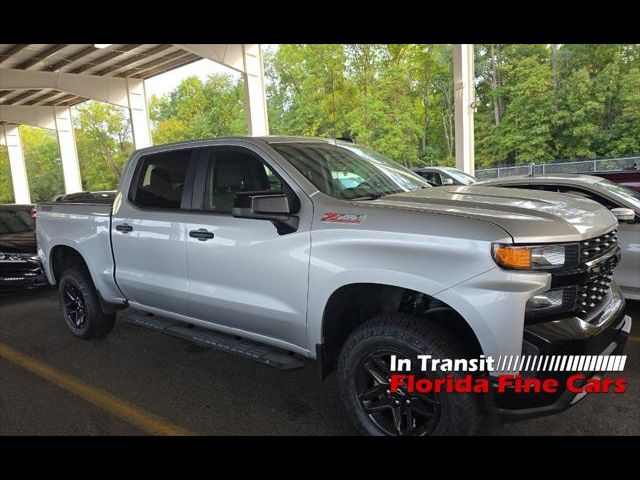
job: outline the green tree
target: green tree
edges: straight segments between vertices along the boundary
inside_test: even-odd
[[[553,148],[552,126],[550,118],[553,112],[553,84],[550,51],[542,45],[503,45],[501,49],[501,62],[497,70],[501,80],[499,87],[495,87],[493,80],[490,88],[486,88],[487,76],[485,75],[483,88],[478,89],[481,95],[475,124],[479,134],[476,143],[480,164],[489,164],[497,160],[508,164],[539,163],[554,159]],[[496,121],[495,98],[499,95],[504,106],[500,120]]]
[[[559,96],[556,103],[557,109],[552,118],[555,126],[555,143],[558,156],[568,158],[591,158],[596,156],[603,138],[603,133],[601,125],[605,110],[605,105],[596,99],[594,93],[594,83],[585,67],[575,71],[565,79],[560,87]]]
[[[608,154],[613,155],[627,155],[630,153],[640,153],[640,68],[634,67],[622,76],[620,83],[620,110],[618,115],[611,121],[611,143]]]
[[[150,116],[154,128],[152,132],[154,143],[164,143],[237,134],[244,134],[248,133],[243,82],[228,75],[213,74],[204,83],[198,77],[188,77],[179,84],[177,88],[167,95],[159,97],[155,96],[151,98],[149,108]]]
[[[0,203],[13,203],[13,190],[10,167],[7,148],[4,146],[0,146]]]
[[[116,106],[99,102],[85,102],[76,108],[74,114],[74,127],[78,154],[84,189],[93,191],[98,190],[110,190],[116,188],[122,176],[127,161],[133,150],[133,146],[130,131],[129,120],[124,110]]]
[[[20,131],[32,202],[51,201],[56,195],[64,194],[64,187],[61,160],[58,143],[56,136],[52,131],[21,125]]]

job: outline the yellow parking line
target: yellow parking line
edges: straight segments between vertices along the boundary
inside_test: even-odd
[[[0,358],[7,360],[56,385],[61,388],[78,396],[101,409],[144,430],[153,435],[177,435],[186,436],[195,434],[183,428],[174,425],[154,414],[133,405],[113,395],[106,391],[89,385],[40,361],[21,353],[5,344],[0,343]]]

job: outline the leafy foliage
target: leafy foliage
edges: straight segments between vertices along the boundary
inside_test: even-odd
[[[50,131],[22,125],[20,128],[20,132],[31,194],[32,202],[49,201],[57,194],[64,193],[61,162],[58,144],[56,136]]]
[[[170,95],[161,97],[153,96],[150,101],[149,114],[154,127],[152,133],[155,144],[236,134],[244,134],[248,132],[245,108],[244,88],[241,81],[236,81],[229,75],[211,75],[205,83],[196,77],[186,78]]]
[[[87,102],[77,107],[74,120],[76,143],[84,189],[93,191],[114,189],[121,179],[127,160],[133,150],[129,121],[125,111],[119,107],[98,102]]]
[[[476,117],[476,163],[482,165],[536,163],[559,159],[574,159],[639,154],[640,147],[640,45],[608,45],[478,45],[476,51],[476,70],[480,81],[477,90],[480,105]],[[499,120],[495,114],[496,104],[501,102],[503,106]]]
[[[0,203],[12,203],[14,198],[13,193],[12,181],[7,148],[4,146],[0,146]]]

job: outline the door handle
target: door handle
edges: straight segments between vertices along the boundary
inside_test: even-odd
[[[116,230],[121,232],[126,233],[131,232],[133,229],[133,227],[125,223],[126,224],[122,224],[115,226]]]
[[[196,230],[193,230],[189,232],[189,236],[193,238],[197,238],[200,241],[205,241],[209,239],[213,239],[214,237],[214,233],[206,230],[207,229],[200,229]]]

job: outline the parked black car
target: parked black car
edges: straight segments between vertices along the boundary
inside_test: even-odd
[[[46,279],[42,271],[39,259],[37,255],[37,247],[35,233],[35,212],[34,205],[0,205],[0,291],[5,291],[38,287],[46,284]]]

